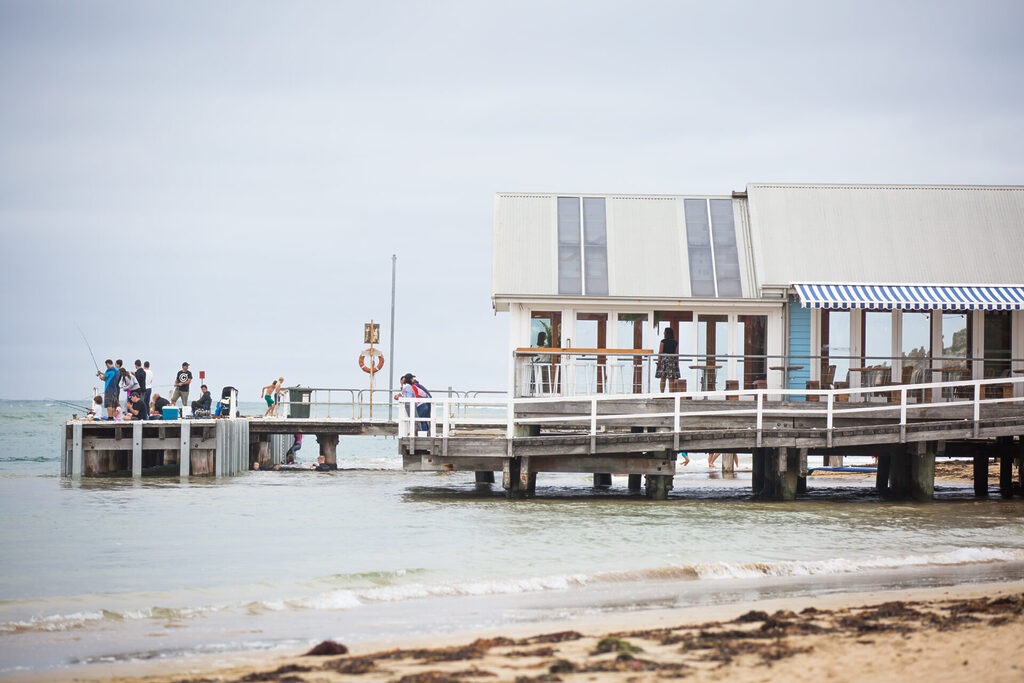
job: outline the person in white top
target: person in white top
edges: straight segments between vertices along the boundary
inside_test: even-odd
[[[146,360],[143,365],[146,379],[146,388],[144,398],[144,400],[148,406],[151,402],[151,398],[153,393],[153,387],[154,375],[150,368],[150,362]]]

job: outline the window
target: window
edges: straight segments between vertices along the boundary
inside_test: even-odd
[[[718,297],[738,297],[742,296],[737,244],[735,233],[732,199],[710,199],[709,203],[713,238],[713,249]]]
[[[560,334],[561,312],[531,311],[531,339],[530,344],[538,348],[561,348]]]
[[[706,366],[701,377],[701,390],[725,389],[726,372],[718,372],[725,364],[725,359],[718,356],[728,356],[728,316],[717,314],[699,314],[698,319],[698,355],[697,364]]]
[[[984,361],[983,372],[986,379],[1010,376],[1011,340],[1011,316],[1009,311],[984,311]]]
[[[941,323],[942,347],[941,355],[943,360],[942,367],[961,367],[966,368],[966,358],[973,355],[973,341],[971,331],[970,312],[955,313],[943,312]]]
[[[685,199],[684,207],[692,297],[715,297],[714,271],[706,199]]]
[[[925,370],[929,365],[928,360],[931,355],[931,312],[902,312],[902,335],[901,356],[903,368],[901,378],[902,383],[919,383],[927,381]]]
[[[583,209],[585,294],[605,297],[608,293],[606,218],[604,198],[595,198],[587,197],[582,199]]]
[[[767,369],[766,356],[767,349],[766,340],[767,316],[763,315],[738,315],[739,332],[743,340],[743,346],[742,357],[739,361],[739,369],[742,380],[742,389],[754,389],[756,380],[767,380],[766,367]]]
[[[691,295],[697,297],[741,297],[742,291],[732,203],[731,199],[684,199],[684,208],[691,287]]]
[[[821,324],[821,375],[823,388],[832,388],[835,382],[848,382],[851,356],[851,346],[850,311],[826,309],[822,311]]]
[[[582,271],[579,198],[570,197],[559,197],[557,202],[558,212],[558,289],[560,295],[582,295]]]
[[[562,197],[557,198],[558,228],[558,294],[604,296],[608,295],[606,209],[603,197]]]
[[[866,366],[891,367],[890,357],[892,352],[892,311],[872,311],[864,312],[863,327],[863,350],[864,362]]]

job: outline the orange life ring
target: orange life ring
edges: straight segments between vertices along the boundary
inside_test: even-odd
[[[381,370],[384,365],[384,358],[382,352],[374,348],[369,348],[360,353],[358,361],[360,369],[369,374],[373,374]],[[366,361],[371,358],[368,365]]]

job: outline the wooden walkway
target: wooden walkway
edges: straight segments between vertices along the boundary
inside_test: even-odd
[[[770,497],[792,498],[805,480],[807,455],[873,455],[886,462],[930,460],[930,466],[915,465],[905,487],[901,470],[896,476],[896,489],[919,498],[931,497],[934,457],[956,454],[1006,457],[1017,463],[1024,452],[1024,397],[1011,393],[1024,388],[1024,379],[1000,382],[998,395],[991,380],[835,391],[793,390],[813,400],[782,401],[778,389],[631,397],[613,396],[525,399],[486,404],[491,411],[505,412],[505,423],[497,429],[445,416],[453,412],[451,401],[434,401],[434,416],[414,434],[411,420],[399,419],[400,447],[404,468],[411,471],[450,471],[503,472],[503,486],[513,495],[534,491],[537,472],[579,472],[603,475],[608,482],[611,473],[629,474],[637,488],[640,475],[647,475],[648,494],[661,499],[668,493],[678,452],[752,452],[755,463],[754,491]],[[793,477],[792,490],[777,479]],[[926,396],[935,396],[934,402],[921,401]],[[464,415],[466,406],[456,406]]]

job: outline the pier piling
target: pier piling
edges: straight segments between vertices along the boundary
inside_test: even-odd
[[[612,485],[612,475],[609,473],[593,473],[593,488],[610,488]]]
[[[889,497],[897,499],[906,498],[910,496],[911,463],[906,444],[895,444],[891,446],[889,481]]]
[[[987,448],[982,447],[980,452],[975,452],[972,457],[973,463],[973,485],[975,497],[984,498],[988,496],[988,478],[989,456]]]
[[[329,435],[318,435],[317,439],[319,446],[319,454],[325,457],[325,462],[330,465],[334,470],[337,466],[337,448],[339,441],[339,434],[331,434]]]
[[[934,491],[934,483],[935,461],[938,444],[935,440],[914,444],[911,462],[910,495],[915,501],[929,501],[933,499]]]
[[[478,484],[491,484],[495,483],[495,477],[493,471],[475,471],[475,482]]]
[[[648,474],[646,477],[646,495],[653,500],[667,500],[668,493],[673,487],[673,477],[670,475],[656,475]]]
[[[999,488],[1001,497],[1005,499],[1013,497],[1013,462],[1016,456],[1013,437],[999,437],[994,447],[998,456],[1000,465],[999,476]]]
[[[765,480],[765,473],[766,451],[769,449],[761,448],[754,448],[752,451],[752,492],[755,497],[761,496],[764,488]]]
[[[639,491],[642,486],[642,475],[638,474],[628,474],[627,486],[628,490],[633,491]]]
[[[887,454],[881,454],[877,456],[876,467],[876,475],[875,479],[876,485],[876,491],[883,497],[888,495],[889,491],[889,480],[891,465],[891,456]]]

